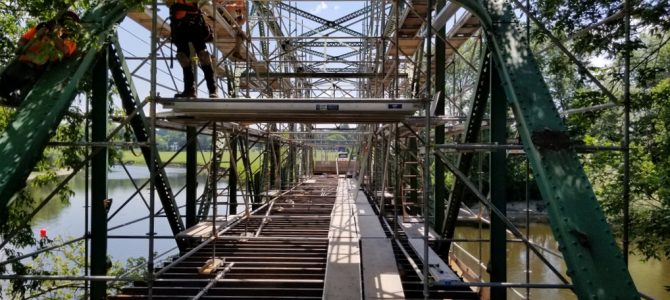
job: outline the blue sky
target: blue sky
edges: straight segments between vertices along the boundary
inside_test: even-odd
[[[150,53],[150,32],[136,23],[131,18],[125,18],[118,30],[118,35],[126,57],[147,57]],[[297,1],[290,4],[302,10],[331,21],[363,8],[364,1],[354,2],[350,1],[344,2],[322,1]],[[173,63],[173,68],[169,68],[170,62],[158,61],[158,83],[157,92],[164,97],[172,97],[177,89],[182,90],[181,69],[175,59]],[[285,33],[289,27],[299,33],[308,31],[321,26],[321,24],[283,11],[280,17],[283,21]],[[141,98],[148,96],[150,85],[145,79],[150,79],[149,65],[145,64],[137,73],[138,77],[134,77],[134,83]],[[328,51],[329,55],[337,55],[349,52],[351,48],[333,48],[325,49],[313,48],[313,50],[320,52]],[[347,22],[347,27],[353,30],[362,32],[363,27],[362,22]],[[127,63],[131,71],[136,69],[140,65],[140,61],[128,59]],[[168,14],[166,6],[159,6],[159,14],[164,20]],[[161,47],[163,54],[159,52],[159,56],[171,56],[170,47]],[[206,92],[205,86],[199,86],[199,95],[204,96]],[[339,64],[330,64],[329,67],[342,67],[347,65]],[[333,36],[346,36],[346,34],[338,33]],[[202,79],[202,74],[199,70],[198,78]],[[317,60],[316,56],[311,58]],[[255,37],[259,35],[254,33]]]

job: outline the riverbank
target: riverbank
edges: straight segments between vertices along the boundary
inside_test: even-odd
[[[169,165],[180,166],[186,166],[186,153],[182,151],[183,152],[178,153],[170,151],[160,151],[159,154],[161,160],[165,162],[172,158]],[[121,160],[126,164],[136,165],[145,164],[144,156],[140,150],[133,151],[127,150],[122,151],[122,156]],[[209,151],[202,153],[197,154],[197,165],[203,165],[209,161],[211,157]]]
[[[186,155],[185,151],[179,152],[179,153],[171,151],[160,151],[159,154],[161,161],[165,163],[170,160],[169,165],[175,167],[186,167]],[[122,153],[122,160],[124,164],[133,165],[144,165],[145,161],[141,151],[137,150],[136,151],[124,150]],[[196,163],[198,166],[202,166],[208,163],[211,159],[211,154],[208,150],[203,152],[199,152],[196,157]],[[257,158],[261,153],[256,150],[251,150],[249,158],[250,158],[252,170],[259,170],[261,161]],[[222,162],[227,162],[230,160],[227,151],[220,160]],[[238,168],[241,169],[244,167],[242,161],[238,161]]]

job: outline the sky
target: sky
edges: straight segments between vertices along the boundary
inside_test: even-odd
[[[127,17],[121,24],[118,30],[119,39],[125,54],[129,68],[131,72],[141,65],[140,61],[131,58],[136,57],[148,57],[150,53],[150,32]],[[297,1],[289,4],[327,20],[334,20],[350,13],[363,7],[363,1],[355,2],[303,1]],[[170,62],[158,61],[158,67],[157,80],[158,84],[157,91],[162,97],[171,97],[183,87],[181,69],[178,62],[174,60],[170,69]],[[296,17],[292,14],[280,16],[284,20],[285,32],[290,28],[300,33],[319,27],[321,24],[305,19]],[[135,73],[139,76],[134,78],[134,83],[141,98],[148,96],[150,87],[148,80],[150,76],[148,62]],[[346,48],[341,50],[335,49],[327,49],[330,55],[335,55],[352,51]],[[168,14],[167,7],[159,6],[159,16],[166,20]],[[170,53],[170,47],[161,47],[164,56],[176,55],[176,53]],[[203,85],[199,85],[199,97],[203,97],[208,93]],[[349,28],[358,31],[362,31],[362,23],[358,22]],[[198,76],[202,80],[202,73],[199,69]],[[313,49],[321,52],[325,49]],[[329,67],[338,67],[338,65],[332,65]]]

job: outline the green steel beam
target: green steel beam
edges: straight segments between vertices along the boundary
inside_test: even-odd
[[[83,32],[88,38],[79,42],[77,55],[61,63],[53,65],[43,74],[28,93],[7,127],[0,137],[0,168],[0,226],[7,222],[7,207],[16,192],[25,187],[28,176],[42,156],[44,150],[50,138],[55,131],[75,96],[80,82],[85,77],[95,61],[99,50],[105,37],[116,24],[121,21],[127,12],[127,8],[122,3],[115,1],[105,1],[83,14],[82,18]]]
[[[236,166],[238,154],[237,146],[238,144],[238,135],[234,135],[229,138],[230,147],[229,162],[229,168],[228,172],[229,176],[228,180],[229,200],[229,210],[228,214],[233,215],[237,213],[237,196],[238,178],[238,174]]]
[[[565,127],[552,100],[547,86],[526,40],[523,30],[515,16],[512,5],[508,2],[499,0],[493,1],[459,0],[457,2],[479,17],[487,34],[495,65],[499,73],[507,99],[513,110],[519,133],[543,198],[546,202],[551,227],[568,268],[567,274],[572,278],[575,292],[580,299],[639,299],[639,295],[604,215],[597,201],[591,185],[571,144]]]
[[[490,248],[490,282],[507,282],[507,265],[506,238],[507,240],[506,226],[500,216],[496,214],[491,214],[490,237],[491,237]],[[490,139],[491,143],[504,144],[507,142],[507,108],[505,96],[498,74],[493,68],[490,79],[491,85],[490,115],[491,113]],[[492,204],[504,215],[506,215],[506,191],[507,163],[506,151],[501,149],[490,153],[489,161],[490,163],[489,172],[490,196]],[[496,300],[505,300],[507,295],[507,289],[503,287],[491,287],[491,299]]]
[[[478,141],[482,122],[487,105],[490,89],[490,78],[491,70],[490,59],[491,55],[488,49],[486,49],[480,63],[480,73],[478,77],[476,90],[471,101],[470,111],[466,124],[465,134],[460,141],[463,143],[473,143]],[[463,200],[470,192],[461,180],[456,179],[452,187],[446,207],[446,213],[442,229],[445,239],[453,239],[454,232],[459,211]],[[467,176],[470,171],[475,153],[469,152],[463,152],[459,154],[457,164],[459,170]],[[446,241],[443,245],[442,251],[447,252],[450,247],[450,242]]]
[[[240,161],[241,159],[244,170],[244,173],[246,194],[250,200],[254,198],[253,179],[253,174],[251,168],[251,164],[249,155],[250,155],[248,139],[248,135],[241,135],[241,133],[238,137],[239,141],[238,146],[239,144],[241,154]]]
[[[140,107],[140,100],[133,83],[131,79],[132,76],[126,64],[119,42],[115,39],[113,45],[110,45],[110,69],[120,97],[125,112],[128,116],[137,110],[137,112],[132,118],[129,123],[138,142],[149,142],[150,126],[145,113]],[[162,162],[155,147],[146,147],[140,147],[147,166],[150,170],[153,162],[157,173],[155,177],[155,187],[167,219],[169,225],[174,236],[185,230],[185,227],[179,211]],[[182,252],[187,246],[183,240],[177,240],[177,244]],[[155,159],[152,163],[152,153]]]
[[[218,136],[218,132],[212,132],[212,137],[213,141],[216,141],[211,159],[208,166],[208,175],[204,186],[204,190],[201,196],[196,202],[200,203],[198,210],[197,217],[198,221],[204,221],[206,220],[213,201],[214,195],[212,191],[217,186],[212,184],[212,182],[217,182],[224,176],[228,176],[228,171],[226,170],[224,174],[217,172],[218,168],[215,164],[216,161],[221,162],[226,149],[227,141],[228,140],[216,138],[214,135]],[[203,127],[212,128],[217,124],[211,122],[211,126],[208,124]]]
[[[100,151],[91,158],[91,262],[91,276],[107,276],[107,206],[105,202],[109,201],[107,192],[108,152],[108,146],[95,146],[92,151]],[[91,136],[93,142],[106,142],[109,103],[108,98],[108,76],[107,51],[102,49],[92,71],[92,79],[93,83],[92,90],[91,121]],[[106,298],[106,281],[92,281],[91,286],[91,299],[102,300]]]

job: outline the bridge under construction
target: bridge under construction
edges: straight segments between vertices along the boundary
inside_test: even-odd
[[[581,299],[640,298],[624,260],[627,244],[622,255],[580,162],[578,152],[625,151],[625,147],[583,146],[570,141],[562,115],[612,107],[619,101],[517,0],[469,0],[447,1],[406,0],[356,1],[216,1],[207,1],[201,9],[215,36],[208,47],[215,60],[215,75],[224,95],[217,99],[164,97],[178,90],[179,77],[164,73],[171,57],[170,28],[162,0],[133,11],[121,1],[104,1],[82,14],[82,26],[91,39],[81,45],[77,56],[48,69],[26,95],[0,140],[0,210],[7,209],[49,147],[85,147],[79,167],[63,178],[62,187],[78,173],[86,173],[90,196],[86,218],[87,234],[62,244],[85,241],[87,267],[84,274],[2,275],[2,279],[19,279],[86,282],[86,297],[101,299],[506,299],[510,294],[526,299],[534,289],[566,289]],[[611,105],[558,111],[527,40],[526,21],[540,28],[612,101]],[[522,155],[541,193],[560,253],[552,253],[534,242],[506,216],[507,166],[511,155]],[[124,203],[146,199],[147,215],[139,221],[147,223],[147,253],[144,278],[107,275],[109,221],[123,212]],[[109,150],[139,148],[151,176],[129,199],[116,199],[111,211],[108,193]],[[87,76],[92,76],[91,100],[84,110],[91,129],[84,142],[74,145],[62,145],[53,137]],[[506,251],[509,243],[522,243],[551,270],[556,282],[508,281]],[[474,202],[490,211],[490,219],[476,214],[477,222],[486,223],[490,238],[474,240],[456,239],[457,221]],[[122,40],[121,21],[143,29],[149,34],[143,57],[133,54]],[[156,130],[182,131],[187,139],[167,161],[156,148]],[[156,222],[158,218],[167,220],[175,247],[166,253],[155,253]],[[169,168],[178,153],[186,153],[186,184],[180,187],[169,181]],[[485,243],[489,260],[473,256],[464,261],[459,243]],[[318,4],[345,11],[334,19],[311,9]],[[2,266],[56,249],[59,245],[0,262]],[[107,295],[108,282],[128,282],[118,294]],[[487,180],[477,180],[476,166],[485,162]],[[556,255],[568,268],[561,272],[546,255]],[[445,88],[458,79],[468,86],[459,92]],[[57,195],[57,190],[40,199],[44,205]],[[122,131],[132,134],[131,141],[119,142]],[[12,239],[5,236],[1,247]]]

